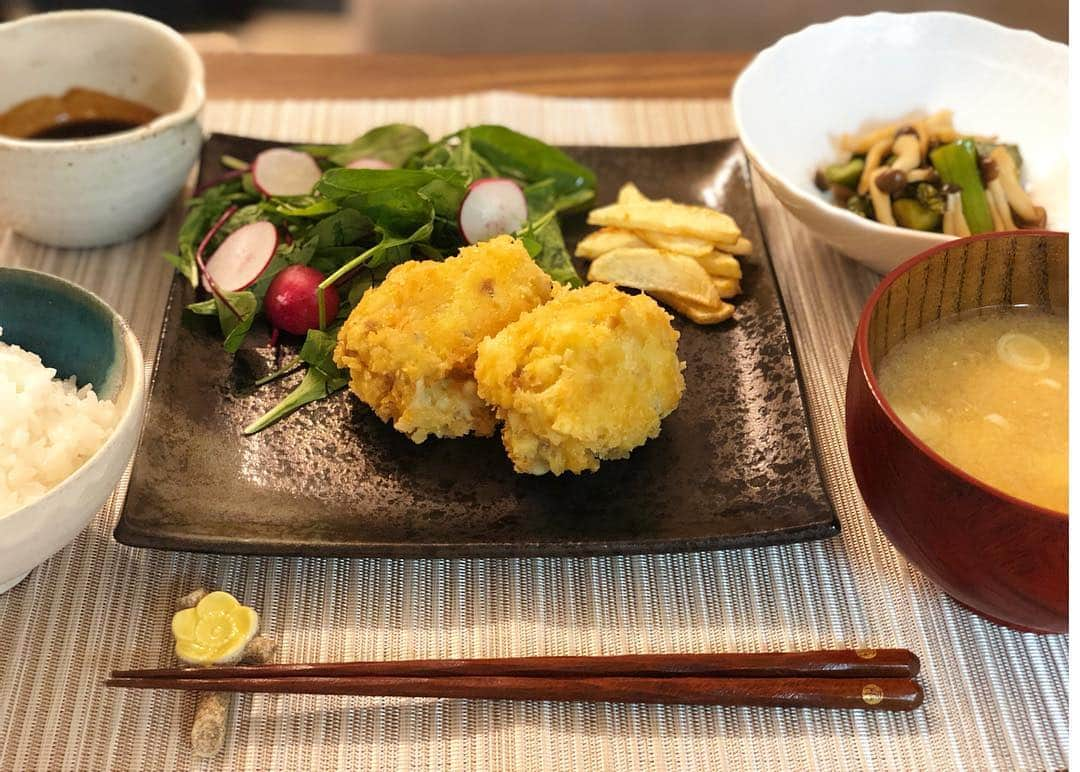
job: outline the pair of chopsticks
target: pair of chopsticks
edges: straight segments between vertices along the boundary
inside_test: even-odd
[[[115,687],[209,691],[566,701],[913,710],[923,702],[923,691],[914,679],[919,670],[919,659],[906,649],[864,649],[773,653],[747,653],[586,656],[257,665],[202,668],[180,668],[113,671],[105,685]]]

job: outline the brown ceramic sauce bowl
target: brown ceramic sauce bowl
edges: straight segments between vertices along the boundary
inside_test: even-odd
[[[1067,314],[1068,305],[1068,235],[1045,231],[1020,231],[982,235],[946,243],[912,258],[887,275],[866,304],[857,329],[850,363],[846,400],[846,430],[850,460],[862,497],[881,530],[906,558],[958,602],[994,622],[1025,631],[1061,633],[1067,631],[1068,516],[1015,498],[979,481],[934,452],[903,425],[880,391],[874,369],[896,344],[915,331],[942,318],[974,308],[1028,304]]]

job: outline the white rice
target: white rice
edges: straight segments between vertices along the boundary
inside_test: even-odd
[[[102,446],[117,421],[117,410],[111,401],[99,399],[89,384],[77,389],[75,376],[65,380],[56,378],[57,370],[45,366],[37,355],[0,341],[0,518],[40,497],[74,472]]]

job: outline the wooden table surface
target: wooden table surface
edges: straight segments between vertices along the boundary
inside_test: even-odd
[[[440,96],[492,89],[547,95],[613,97],[728,97],[738,72],[753,58],[751,53],[533,54],[436,55],[420,54],[288,55],[225,52],[203,53],[207,71],[207,85],[209,98],[375,98]]]

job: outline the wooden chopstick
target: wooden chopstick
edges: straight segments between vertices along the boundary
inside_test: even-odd
[[[911,678],[729,678],[676,676],[663,678],[626,676],[610,677],[576,677],[448,676],[435,678],[370,676],[316,677],[293,676],[248,678],[222,677],[184,678],[110,678],[106,686],[137,688],[166,688],[206,691],[494,699],[786,707],[851,708],[900,711],[916,709],[923,701],[923,691]]]
[[[454,676],[581,677],[631,676],[640,677],[703,676],[742,678],[752,677],[771,678],[827,677],[834,678],[913,678],[918,674],[920,665],[917,655],[905,649],[861,649],[857,650],[826,650],[801,652],[735,653],[538,657],[491,659],[422,660],[233,666],[206,668],[174,668],[113,671],[113,678],[163,679],[326,677],[421,677],[430,678]]]
[[[849,650],[784,653],[633,655],[602,657],[564,657],[287,664],[180,669],[176,668],[114,671],[106,686],[219,691],[493,699],[771,706],[911,710],[922,704],[923,692],[913,678],[919,672],[919,659],[907,649]]]

